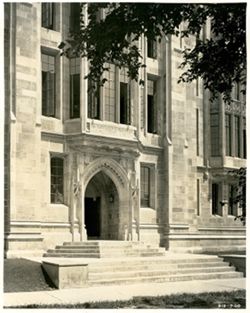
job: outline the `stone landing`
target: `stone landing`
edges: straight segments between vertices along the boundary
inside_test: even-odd
[[[182,254],[166,252],[160,248],[150,246],[137,242],[118,242],[92,241],[94,242],[74,243],[65,243],[61,246],[56,247],[53,251],[46,253],[42,263],[43,267],[56,287],[60,289],[69,288],[80,288],[92,286],[125,284],[163,282],[216,279],[238,278],[243,277],[242,273],[236,272],[234,267],[223,261],[223,259],[216,256],[207,255]]]
[[[51,249],[46,252],[43,257],[51,257],[74,258],[102,258],[125,257],[142,257],[161,256],[165,256],[165,248],[161,248],[157,246],[153,246],[149,244],[145,244],[141,242],[125,241],[115,241],[95,240],[97,241],[75,242],[66,242],[61,245],[56,246],[55,249]]]

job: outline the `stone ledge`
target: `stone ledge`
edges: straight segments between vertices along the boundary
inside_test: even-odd
[[[73,288],[80,288],[85,287],[88,279],[88,265],[86,262],[79,260],[67,260],[63,259],[65,260],[43,261],[41,265],[50,278],[52,282],[58,289]]]

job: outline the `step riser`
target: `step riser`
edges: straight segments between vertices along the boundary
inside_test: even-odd
[[[48,253],[64,253],[71,254],[69,253],[76,254],[74,253],[80,254],[78,253],[83,254],[94,254],[98,253],[99,255],[99,251],[98,249],[90,251],[88,249],[87,251],[79,249],[75,249],[71,251],[71,250],[66,249],[62,249],[54,250],[51,249],[46,252]]]
[[[234,272],[235,268],[222,267],[222,268],[213,268],[206,269],[204,272],[204,269],[194,269],[166,271],[134,271],[129,272],[105,273],[107,274],[101,273],[89,273],[89,280],[94,281],[94,280],[111,279],[116,279],[125,278],[127,279],[135,277],[140,277],[145,276],[143,277],[160,276],[182,275],[185,274],[194,274],[201,273],[203,274],[227,272]]]
[[[173,282],[178,281],[199,280],[220,279],[240,278],[243,277],[243,273],[231,272],[226,272],[224,273],[215,273],[191,275],[184,276],[180,275],[180,276],[158,277],[142,277],[127,279],[120,279],[101,281],[90,281],[89,284],[91,286],[105,285],[120,284],[131,284],[136,283],[157,282]]]
[[[110,253],[119,254],[126,254],[131,255],[129,254],[135,255],[144,253],[156,254],[158,255],[159,254],[165,255],[165,251],[159,251],[156,249],[143,249],[139,250],[129,249],[117,249],[119,248],[112,249],[104,248],[100,251],[105,254]],[[50,249],[49,251],[60,251],[75,252],[76,250],[79,251],[88,252],[99,251],[100,249],[97,247],[93,248],[74,246],[72,247],[58,246],[54,249]]]
[[[89,267],[90,271],[93,272],[103,273],[103,272],[130,271],[136,270],[140,271],[147,270],[153,270],[157,267],[157,263],[154,263],[146,265],[145,265],[143,261],[142,264],[122,266],[114,264],[112,265],[114,266],[106,266],[101,264],[97,266],[90,264]],[[228,262],[223,262],[219,263],[213,262],[215,263],[203,263],[181,264],[161,264],[160,268],[164,271],[165,270],[176,270],[189,269],[198,268],[203,269],[210,268],[230,266]]]
[[[70,254],[54,253],[47,253],[43,255],[45,256],[43,257],[54,257],[58,258],[56,257],[63,258],[100,258],[100,255],[96,254],[76,254],[78,253],[74,254]]]
[[[196,260],[188,259],[168,259],[164,257],[159,257],[161,258],[151,258],[133,259],[129,259],[125,261],[123,260],[117,260],[113,261],[106,260],[99,264],[91,264],[91,268],[92,266],[97,269],[101,267],[105,270],[107,269],[105,268],[114,268],[117,266],[124,268],[128,267],[141,266],[139,265],[150,266],[178,266],[176,265],[185,266],[192,266],[192,264],[197,263],[202,265],[205,264],[214,266],[215,263],[225,264],[222,259],[216,258],[209,260],[211,259],[194,259]]]
[[[67,251],[53,250],[49,250],[45,255],[44,253],[44,257],[52,256],[53,255],[57,256],[70,257],[89,257],[89,255],[92,255],[94,258],[94,255],[97,255],[97,257],[109,258],[120,257],[153,257],[157,256],[161,257],[164,256],[163,254],[159,253],[139,253],[141,254],[135,253],[137,254],[129,253],[123,253],[125,254],[119,253],[115,254],[114,252],[113,254],[107,253],[92,252],[78,251]]]

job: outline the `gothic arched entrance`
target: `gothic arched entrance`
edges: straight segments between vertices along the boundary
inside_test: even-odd
[[[114,240],[118,239],[119,213],[119,198],[117,190],[111,178],[102,171],[100,171],[90,180],[87,186],[85,193],[85,214],[84,212],[85,220],[85,227],[88,239],[107,239]]]
[[[83,195],[82,210],[80,224],[83,225],[83,229],[86,235],[87,239],[124,240],[128,240],[131,236],[130,236],[132,224],[131,205],[131,192],[127,174],[120,164],[111,159],[99,158],[89,164],[85,169],[82,178],[82,197]]]

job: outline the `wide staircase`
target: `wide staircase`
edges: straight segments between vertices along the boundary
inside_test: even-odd
[[[54,250],[50,250],[44,255],[45,259],[53,259],[70,258],[87,263],[88,267],[87,286],[118,284],[125,284],[151,282],[159,282],[197,280],[237,278],[243,277],[242,273],[236,272],[234,267],[223,261],[223,259],[213,255],[191,254],[171,253],[162,248],[157,247],[139,242],[113,241],[89,241],[85,242],[66,243],[56,246]]]

